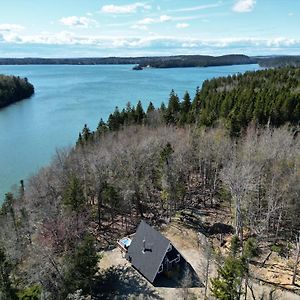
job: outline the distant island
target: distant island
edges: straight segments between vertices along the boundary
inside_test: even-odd
[[[127,64],[131,64],[135,65],[134,70],[140,70],[147,67],[156,68],[196,67],[222,66],[231,65],[254,64],[270,67],[292,65],[300,65],[300,56],[258,56],[252,57],[240,54],[230,54],[228,55],[217,56],[201,55],[188,55],[166,56],[144,57],[97,57],[75,58],[0,58],[0,65],[86,65]]]
[[[34,93],[34,86],[30,83],[28,82],[27,78],[22,78],[14,76],[10,76],[0,75],[0,108],[2,108],[18,101],[31,97]]]

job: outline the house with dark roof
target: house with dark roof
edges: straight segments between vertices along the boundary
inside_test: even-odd
[[[125,258],[132,264],[132,266],[136,269],[150,282],[153,283],[159,273],[172,270],[183,258],[179,252],[166,237],[152,227],[148,225],[145,221],[141,221],[134,236],[131,241],[129,246],[126,250]]]

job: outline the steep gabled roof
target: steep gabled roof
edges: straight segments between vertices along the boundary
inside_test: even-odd
[[[171,242],[160,233],[143,221],[141,221],[140,225],[139,225],[128,250],[126,257],[137,270],[152,283],[156,276],[159,268]]]

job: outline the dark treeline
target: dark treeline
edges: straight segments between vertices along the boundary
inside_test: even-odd
[[[231,127],[227,128],[220,122],[214,126],[200,126],[203,107],[202,100],[210,84],[214,90],[213,95],[224,93],[224,82],[235,79],[234,83],[243,82],[243,75],[220,79],[220,91],[213,85],[217,80],[207,81],[192,101],[187,92],[181,102],[175,92],[171,92],[168,105],[155,109],[151,102],[145,112],[140,102],[134,107],[129,104],[122,110],[116,109],[109,117],[107,123],[102,120],[94,133],[85,125],[75,147],[69,150],[58,151],[50,165],[42,169],[25,183],[21,182],[14,192],[6,195],[0,214],[0,295],[5,299],[37,299],[40,295],[45,299],[78,299],[78,291],[95,299],[112,299],[114,287],[118,277],[98,269],[99,251],[114,246],[117,239],[133,232],[141,219],[146,219],[150,224],[158,226],[169,222],[179,210],[188,208],[225,207],[232,209],[232,221],[237,239],[243,244],[245,231],[260,243],[266,240],[293,240],[300,227],[299,183],[300,179],[299,165],[300,141],[295,126],[264,126],[252,121],[238,138],[230,135]],[[297,70],[291,68],[290,73],[283,69],[278,71],[278,78],[275,87],[295,81]],[[245,74],[251,87],[251,80],[275,77],[277,72],[271,70]],[[218,279],[215,286],[222,282]],[[291,74],[287,78],[282,74]],[[266,86],[271,86],[266,79]]]
[[[149,66],[155,68],[195,67],[222,66],[230,65],[251,64],[258,64],[263,67],[299,66],[300,62],[299,56],[263,56],[251,57],[240,54],[231,54],[220,56],[198,55],[188,55],[166,56],[142,57],[103,57],[69,58],[30,58],[32,57],[24,58],[0,58],[0,65],[58,65],[62,64],[71,65],[95,65],[118,64],[135,64],[142,68]]]
[[[144,67],[149,66],[157,68],[184,67],[195,67],[216,66],[240,64],[247,64],[256,63],[256,61],[244,55],[231,54],[231,55],[218,56],[198,55],[189,55],[167,56],[143,57],[111,57],[99,58],[95,57],[87,58],[0,58],[0,65],[9,65],[48,64],[90,65],[121,64],[139,64]]]
[[[34,88],[33,85],[28,82],[27,78],[23,78],[25,79],[19,77],[11,76],[0,75],[0,108],[21,100],[32,96],[34,92]]]

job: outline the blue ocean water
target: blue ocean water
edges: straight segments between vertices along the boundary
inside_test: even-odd
[[[50,162],[56,150],[60,148],[73,145],[85,123],[94,131],[101,117],[105,120],[117,105],[122,109],[129,100],[134,105],[140,99],[146,108],[150,100],[158,107],[162,101],[167,102],[169,93],[173,88],[181,98],[186,90],[193,96],[197,86],[201,86],[204,80],[221,76],[259,69],[259,65],[249,65],[197,68],[153,69],[148,69],[141,71],[132,71],[132,65],[73,66],[57,65],[30,65],[28,66],[0,66],[0,74],[9,74],[28,78],[35,87],[35,95],[30,99],[25,100],[0,110],[0,202],[6,192],[10,190],[13,185],[26,178]]]

